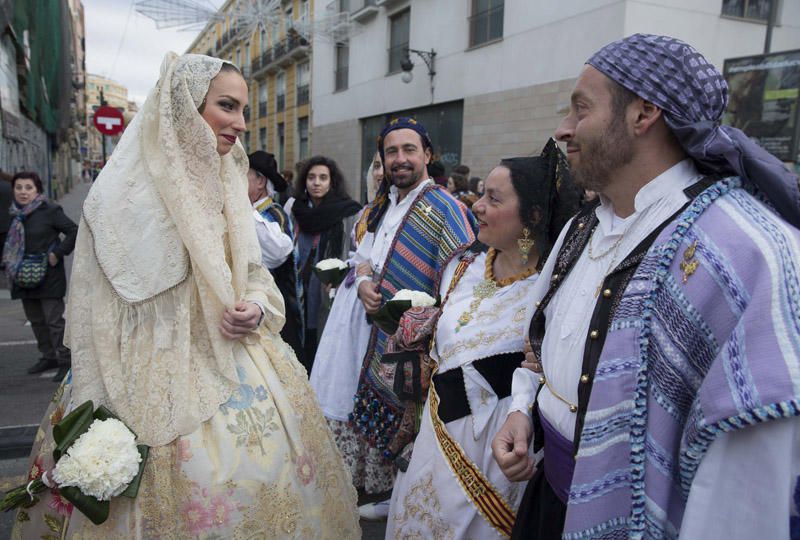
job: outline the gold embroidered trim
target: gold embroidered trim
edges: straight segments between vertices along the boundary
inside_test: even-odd
[[[506,538],[510,538],[516,515],[499,492],[484,475],[481,471],[465,454],[463,450],[457,442],[451,438],[444,424],[438,416],[439,399],[432,377],[430,387],[430,415],[437,441],[443,455],[466,495],[472,502],[487,522]]]

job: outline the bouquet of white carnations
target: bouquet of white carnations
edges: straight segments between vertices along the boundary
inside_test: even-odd
[[[62,496],[69,501],[95,524],[102,524],[108,517],[110,499],[120,495],[135,498],[138,492],[140,478],[149,449],[146,445],[136,445],[136,435],[102,405],[95,412],[92,401],[87,401],[53,426],[53,435],[56,446],[53,452],[55,467],[48,471],[40,471],[37,477],[7,493],[0,504],[0,510],[7,511],[21,506],[27,508],[36,504],[39,500],[35,495],[47,489],[58,488]]]
[[[405,289],[402,289],[395,294],[392,299],[386,302],[372,317],[373,322],[389,334],[393,334],[396,332],[400,319],[405,312],[412,307],[424,307],[437,306],[439,301],[424,292]]]
[[[346,276],[349,269],[348,264],[339,259],[333,258],[329,258],[318,262],[314,267],[314,271],[321,283],[326,285],[330,285],[334,288],[339,286]]]

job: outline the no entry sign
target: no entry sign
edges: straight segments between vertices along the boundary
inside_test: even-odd
[[[122,132],[124,128],[124,121],[122,112],[115,108],[108,106],[100,106],[95,113],[93,121],[94,125],[102,134],[109,135],[116,135]]]

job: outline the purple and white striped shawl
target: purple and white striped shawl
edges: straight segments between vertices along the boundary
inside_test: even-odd
[[[719,434],[775,419],[800,416],[800,232],[787,224],[773,210],[742,188],[740,178],[727,178],[710,187],[661,233],[631,280],[611,324],[596,373],[570,491],[564,539],[629,538],[677,538],[692,482],[707,448]]]

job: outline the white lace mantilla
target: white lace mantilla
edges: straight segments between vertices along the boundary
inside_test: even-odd
[[[75,403],[90,399],[108,405],[147,445],[158,446],[193,431],[225,402],[239,382],[233,364],[233,348],[241,345],[224,339],[218,329],[224,309],[242,299],[257,300],[267,306],[270,332],[283,326],[283,303],[271,277],[260,265],[260,255],[247,194],[247,155],[238,141],[226,156],[218,156],[215,135],[198,111],[212,81],[224,62],[207,56],[167,54],[162,65],[160,79],[124,134],[87,198],[76,248],[68,308],[67,342],[72,350]]]

